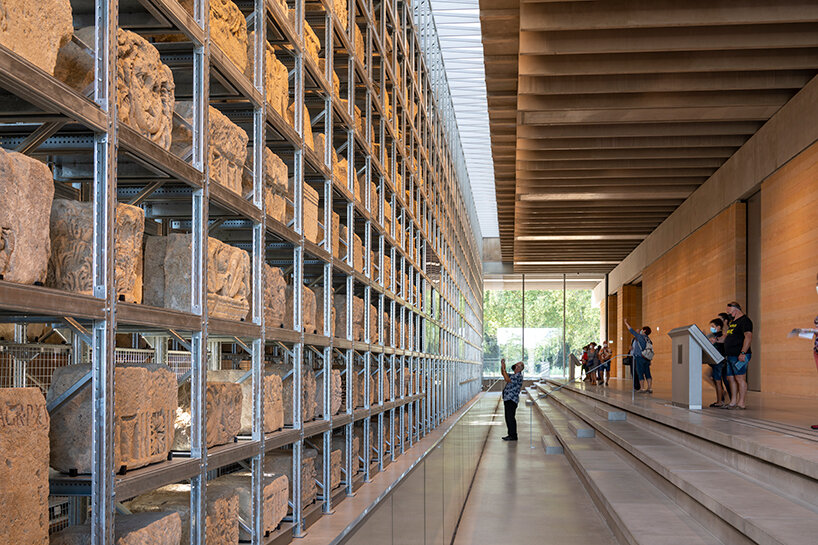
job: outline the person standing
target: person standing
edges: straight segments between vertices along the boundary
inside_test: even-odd
[[[636,380],[639,382],[639,393],[652,394],[652,377],[650,371],[650,363],[653,356],[653,347],[652,342],[649,337],[652,329],[648,326],[643,326],[638,332],[631,327],[627,320],[624,320],[626,327],[634,338],[632,345],[631,352]]]
[[[592,385],[596,385],[597,381],[598,367],[600,362],[599,359],[599,350],[595,342],[591,342],[589,346],[588,355],[587,374],[590,379]]]
[[[607,341],[604,341],[599,354],[601,365],[599,369],[599,378],[600,384],[607,386],[609,382],[611,365],[610,362],[612,354]]]
[[[751,358],[751,347],[753,323],[743,312],[739,303],[734,301],[727,304],[727,311],[732,318],[726,329],[724,341],[725,345],[726,367],[725,371],[729,381],[731,399],[729,404],[721,408],[746,410],[746,400],[747,384],[746,377],[748,365]]]
[[[818,315],[814,320],[814,328],[797,328],[792,330],[789,335],[791,337],[799,337],[813,340],[813,355],[817,370],[818,368]],[[811,429],[818,430],[818,424],[811,425]],[[818,291],[818,280],[816,283],[816,291]]]
[[[720,408],[729,402],[729,395],[723,384],[726,364],[724,360],[718,364],[711,366],[711,376],[715,389],[717,398],[715,402],[709,405],[712,408]],[[724,357],[724,321],[720,318],[715,318],[710,323],[710,332],[708,338],[718,352]]]
[[[502,393],[503,402],[508,435],[502,438],[505,441],[518,441],[517,433],[516,412],[518,406],[520,394],[523,382],[523,373],[524,366],[522,362],[518,362],[512,366],[512,373],[510,376],[506,370],[505,358],[501,359],[501,373],[506,383]]]

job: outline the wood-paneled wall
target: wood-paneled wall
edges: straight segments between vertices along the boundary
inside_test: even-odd
[[[725,310],[728,302],[736,300],[743,304],[746,292],[746,206],[742,203],[736,203],[725,210],[642,271],[643,324],[651,327],[655,353],[651,371],[655,382],[669,385],[671,380],[671,343],[667,334],[673,328],[696,323],[703,331],[707,331],[709,321]]]
[[[623,324],[626,318],[634,328],[639,328],[642,323],[642,285],[624,284],[616,295],[617,309],[617,324],[615,342],[612,350],[614,355],[621,355],[629,352],[632,341],[632,336]],[[612,376],[621,377],[629,376],[623,364],[623,358],[616,358],[612,367]]]
[[[764,332],[763,343],[760,347],[762,362],[762,391],[776,393],[813,396],[818,395],[818,376],[811,352],[812,345],[809,340],[787,338],[787,334],[793,327],[812,327],[813,320],[818,313],[818,295],[815,290],[816,274],[818,270],[818,144],[814,144],[777,171],[762,184],[761,203],[761,319]]]

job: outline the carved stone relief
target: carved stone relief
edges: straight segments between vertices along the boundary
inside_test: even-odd
[[[262,531],[266,533],[273,532],[286,515],[288,510],[289,482],[287,475],[265,475],[262,490]],[[223,488],[234,491],[238,494],[239,514],[244,521],[253,521],[252,486],[252,477],[250,472],[242,471],[221,476],[213,480],[208,484],[208,488]],[[239,540],[251,542],[251,535],[240,527]]]
[[[182,535],[181,518],[177,512],[169,511],[165,512],[130,514],[117,514],[114,523],[114,541],[116,545],[180,545]],[[75,525],[58,532],[51,536],[49,545],[86,545],[91,543],[91,525]]]
[[[240,433],[242,422],[242,408],[243,402],[242,385],[228,382],[217,382],[209,380],[206,385],[205,395],[206,413],[206,427],[205,440],[208,447],[224,444],[232,441]],[[191,384],[189,380],[179,385],[178,392],[179,405],[176,411],[175,432],[173,443],[173,450],[188,451],[191,447]]]
[[[263,432],[270,433],[283,427],[282,381],[278,375],[266,374],[263,378],[262,393],[264,416]],[[252,376],[240,383],[242,393],[241,414],[241,425],[239,433],[243,435],[252,435],[253,411],[253,399]],[[211,370],[207,372],[208,381],[219,382],[236,382],[245,375],[246,371],[239,369],[235,370]]]

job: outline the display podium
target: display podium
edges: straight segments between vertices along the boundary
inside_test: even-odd
[[[707,363],[712,365],[720,363],[724,358],[715,348],[696,325],[690,325],[673,329],[669,333],[672,345],[672,401],[673,405],[690,409],[700,410],[702,406],[702,364]]]

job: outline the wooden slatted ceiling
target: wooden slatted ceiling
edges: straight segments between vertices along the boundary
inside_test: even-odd
[[[809,0],[610,0],[481,0],[481,16],[502,256],[519,271],[568,272],[608,272],[627,255],[818,72],[818,2]]]

